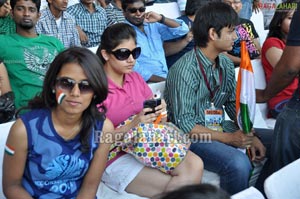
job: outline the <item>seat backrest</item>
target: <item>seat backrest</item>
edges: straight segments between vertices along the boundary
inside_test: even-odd
[[[266,195],[268,199],[281,199],[286,198],[293,199],[300,198],[300,159],[298,159],[282,168],[276,172],[275,172],[265,180],[264,184],[264,188]]]
[[[266,80],[264,71],[261,61],[261,59],[253,59],[255,60],[251,60],[251,62],[253,69],[255,80],[255,88],[260,89],[265,89],[266,87]]]
[[[152,91],[153,95],[154,94],[160,93],[160,97],[163,98],[163,96],[165,88],[165,81],[161,82],[155,83],[148,83],[148,85]]]
[[[259,41],[261,46],[262,46],[264,41],[265,41],[265,40],[268,32],[269,31],[264,29],[264,17],[262,12],[259,8],[258,12],[253,12],[251,18],[249,19],[253,22],[255,29],[259,36]]]
[[[166,17],[174,19],[180,16],[181,16],[181,14],[179,10],[178,4],[175,2],[170,2],[168,3],[155,3],[151,6],[147,6],[146,8],[146,12],[153,11],[157,13],[162,14]]]
[[[266,80],[264,70],[261,61],[261,59],[254,59],[256,60],[251,60],[251,63],[253,68],[255,80],[255,88],[258,89],[265,89],[266,87]],[[257,105],[261,111],[261,113],[264,119],[268,118],[267,117],[268,109],[267,103],[259,103]]]

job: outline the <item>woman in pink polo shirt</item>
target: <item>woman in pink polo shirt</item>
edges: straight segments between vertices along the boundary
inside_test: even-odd
[[[127,132],[139,123],[151,123],[155,121],[158,115],[166,110],[166,104],[163,99],[161,104],[155,108],[155,113],[144,115],[152,109],[142,107],[144,101],[153,97],[152,92],[141,76],[133,70],[136,60],[140,54],[141,48],[136,46],[136,32],[129,24],[123,23],[118,23],[107,28],[104,32],[101,39],[101,44],[97,52],[97,54],[101,59],[104,64],[104,69],[108,77],[109,87],[109,92],[108,97],[104,103],[107,109],[107,116],[113,123],[115,127],[133,115],[137,115],[132,122],[116,130],[116,133],[122,133]],[[135,159],[132,155],[124,153],[115,157],[107,166],[103,176],[102,180],[106,185],[119,192],[128,192],[147,197],[151,197],[176,188],[183,185],[200,183],[203,169],[203,164],[200,158],[189,150],[184,160],[172,171],[172,176],[162,172],[157,169],[146,167]]]

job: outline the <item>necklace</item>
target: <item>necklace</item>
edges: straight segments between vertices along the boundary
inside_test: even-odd
[[[74,127],[69,131],[67,132],[72,132],[68,135],[58,134],[65,140],[70,140],[68,139],[73,138],[74,135],[77,134],[80,129],[81,125],[77,125]]]
[[[69,127],[66,127],[62,124],[64,123],[59,122],[56,117],[53,111],[52,114],[52,120],[54,128],[57,134],[65,140],[68,140],[74,137],[80,130],[81,126],[81,122],[75,122],[73,128],[69,129]]]

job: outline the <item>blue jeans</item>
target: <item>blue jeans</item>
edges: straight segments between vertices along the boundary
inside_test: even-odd
[[[252,0],[242,0],[242,8],[239,14],[239,17],[247,19],[251,20],[250,19],[252,15]]]
[[[264,193],[264,180],[270,175],[274,172],[278,170],[297,159],[300,158],[300,106],[299,87],[294,93],[292,97],[283,110],[277,117],[271,144],[271,153],[268,160],[265,164],[259,177],[255,187],[263,193]]]
[[[272,141],[272,145],[271,164],[273,172],[278,170],[297,159],[300,158],[300,99],[299,92],[300,86],[294,93],[292,98],[287,104],[282,112],[278,115],[275,126],[274,132],[274,136]]]
[[[204,164],[204,168],[208,170],[220,174],[220,186],[230,194],[232,195],[245,189],[249,187],[249,180],[252,169],[252,166],[247,155],[233,147],[217,141],[212,141],[211,143],[207,143],[195,142],[191,144],[190,150],[199,156],[203,160]],[[267,150],[267,157],[269,157],[271,145],[273,130],[265,129],[255,129],[255,131],[260,138]]]
[[[220,174],[220,186],[230,194],[234,194],[248,188],[248,183],[252,167],[247,155],[233,147],[217,141],[212,141],[212,143],[192,143],[190,150],[199,156],[203,160],[205,169]]]

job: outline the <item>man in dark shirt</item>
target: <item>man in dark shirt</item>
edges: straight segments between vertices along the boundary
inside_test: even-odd
[[[236,31],[238,38],[235,40],[232,51],[228,51],[227,56],[234,62],[235,66],[239,66],[241,60],[240,57],[240,50],[241,46],[240,44],[241,40],[245,40],[246,42],[247,48],[249,53],[250,59],[254,59],[260,57],[261,45],[260,47],[259,40],[259,36],[255,29],[254,25],[253,24],[249,19],[239,18],[239,22],[237,26],[236,27]],[[229,5],[235,10],[237,14],[239,14],[242,8],[242,4],[241,0],[221,0],[225,3]]]

